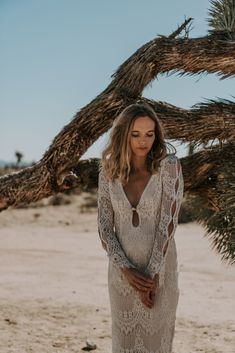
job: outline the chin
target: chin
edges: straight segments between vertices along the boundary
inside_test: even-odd
[[[137,156],[146,156],[147,158],[148,153],[147,149],[146,151],[138,151],[134,154]]]

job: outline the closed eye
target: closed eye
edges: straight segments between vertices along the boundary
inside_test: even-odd
[[[153,137],[155,135],[153,134],[148,134],[145,136],[149,137]],[[139,135],[133,134],[130,136],[135,137],[139,137]]]

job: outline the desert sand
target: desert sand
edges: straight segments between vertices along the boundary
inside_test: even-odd
[[[0,332],[0,353],[53,353],[62,353],[83,352],[82,348],[86,346],[86,339],[93,342],[98,346],[94,352],[111,353],[111,324],[107,280],[107,270],[108,260],[99,240],[96,223],[97,211],[95,207],[81,214],[79,203],[74,202],[69,205],[7,210],[0,214],[0,301],[1,309]],[[175,236],[178,254],[178,262],[180,297],[178,306],[173,353],[231,353],[235,351],[235,268],[221,262],[221,257],[212,250],[211,241],[205,236],[203,228],[194,222],[178,226]]]

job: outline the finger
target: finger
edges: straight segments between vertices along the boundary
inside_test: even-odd
[[[148,298],[147,298],[149,306],[151,306],[151,308],[154,304],[154,300],[155,299],[151,298],[151,294],[149,293],[147,294]]]
[[[146,299],[146,302],[149,307],[151,307],[152,306],[152,302],[150,300]]]
[[[143,286],[139,284],[137,284],[137,285],[139,289],[139,291],[143,292],[143,294],[145,294],[150,291],[150,288]]]
[[[149,307],[153,306],[152,305],[152,303],[146,299],[145,302],[145,304]]]
[[[150,304],[149,303],[146,299],[145,295],[144,294],[141,298],[142,303],[146,306],[149,307]]]
[[[142,287],[139,283],[132,279],[132,280],[129,281],[129,283],[133,288],[141,293],[143,293],[149,290],[148,288]]]
[[[143,280],[148,281],[146,282],[153,283],[154,281],[155,280],[151,278],[147,275],[146,275],[139,271],[135,269],[131,271],[133,275],[134,275],[142,279]]]
[[[151,306],[152,308],[154,301],[153,303],[152,299],[148,298],[147,299],[149,306]]]
[[[153,307],[153,302],[147,298],[145,298],[145,302],[148,307],[151,308]]]
[[[147,301],[144,302],[145,306],[147,306],[148,308],[152,308],[152,304]]]
[[[133,281],[132,284],[137,290],[144,293],[150,290],[149,289],[149,288],[142,286],[142,285],[135,281]]]
[[[153,303],[152,302],[149,296],[149,292],[148,292],[144,294],[143,295],[144,302],[147,306],[148,304],[148,307],[151,307]]]
[[[152,287],[147,286],[143,285],[144,284],[138,281],[140,280],[138,280],[134,277],[135,278],[130,278],[129,280],[129,284],[135,289],[141,292],[145,292],[149,291]]]
[[[153,284],[151,284],[147,282],[142,280],[138,277],[134,276],[134,280],[142,286],[150,289],[153,288]]]
[[[140,290],[146,291],[144,292],[149,291],[153,288],[148,286],[147,286],[144,284],[137,281],[134,282],[138,285],[139,289],[140,287]]]
[[[147,289],[148,290],[152,289],[153,287],[148,284],[142,282],[142,281],[135,277],[134,276],[131,280],[132,282],[137,284],[142,287]]]
[[[154,297],[155,299],[156,293],[154,290],[151,295],[153,299]]]
[[[154,282],[154,280],[149,277],[145,276],[141,273],[136,271],[135,273],[134,271],[134,275],[143,281],[147,283],[149,283],[153,284]]]

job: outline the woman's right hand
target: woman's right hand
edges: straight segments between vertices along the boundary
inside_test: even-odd
[[[125,267],[126,268],[121,268],[121,269],[130,285],[135,289],[140,292],[146,292],[150,290],[154,287],[154,280],[148,277],[137,270],[133,268],[129,268]]]

